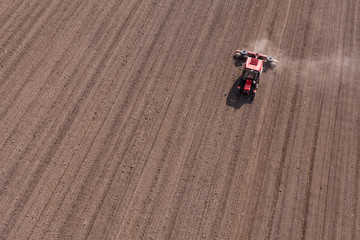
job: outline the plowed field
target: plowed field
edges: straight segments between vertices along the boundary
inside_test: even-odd
[[[0,239],[348,239],[360,239],[360,0],[245,0],[241,1],[113,0],[1,0],[0,6]],[[236,98],[235,91],[242,68],[232,58],[235,49],[245,49],[270,55],[279,60],[276,68],[263,73],[255,100],[251,103],[245,98]]]

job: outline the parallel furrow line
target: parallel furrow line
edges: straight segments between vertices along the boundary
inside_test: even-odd
[[[166,118],[165,116],[167,115],[170,105],[171,104],[168,104],[161,120],[161,122],[160,126],[157,131],[155,137],[155,139],[158,139],[158,135],[159,136],[162,124]],[[154,148],[156,141],[154,140],[151,146],[151,149],[147,155],[145,163],[144,163],[139,175],[142,176],[146,165],[149,160],[149,158],[153,148]],[[180,81],[176,81],[176,84],[174,88],[170,88],[175,90],[172,92],[176,92],[180,84]],[[171,97],[169,101],[171,103],[174,97],[174,94],[171,94]],[[132,196],[135,194],[137,187],[136,187],[132,194],[130,198],[132,199],[133,198]],[[181,68],[184,69],[179,72],[184,72],[186,65],[185,65]],[[194,49],[195,42],[191,48],[192,49]],[[140,179],[139,177],[136,186],[137,186]],[[123,219],[119,222],[122,223],[124,219],[125,218],[121,218]],[[178,54],[174,54],[177,56],[180,54],[181,54],[181,52]],[[187,58],[190,59],[190,56]],[[124,216],[126,215],[125,213]],[[184,46],[186,46],[185,44]],[[175,71],[176,73],[176,70]],[[130,182],[130,179],[129,180]]]
[[[341,128],[341,121],[337,121],[338,116],[340,116],[341,112],[341,105],[342,107],[341,101],[343,93],[343,88],[340,86],[343,84],[343,80],[344,64],[341,64],[339,81],[337,89],[338,89],[336,97],[336,104],[335,108],[334,121],[333,130],[331,134],[332,138],[331,146],[332,146],[329,160],[327,178],[327,182],[324,195],[324,200],[323,215],[321,233],[321,238],[322,240],[326,239],[326,230],[329,230],[327,222],[328,218],[327,214],[328,212],[329,195],[331,186],[331,183],[330,183],[335,176],[332,173],[334,163],[335,159],[336,151],[337,148],[334,146],[338,146],[340,141],[339,137],[336,137],[338,128]],[[339,28],[338,33],[338,37],[337,42],[341,41],[339,40],[341,34],[343,43],[341,52],[342,54],[341,58],[344,59],[345,40],[345,36],[344,29]],[[340,13],[339,27],[341,24],[342,16],[340,8],[339,15]],[[335,231],[333,228],[331,231]],[[340,61],[343,63],[345,61]]]
[[[31,30],[35,28],[38,29],[34,35],[27,40],[31,42],[34,37],[35,39],[37,35],[36,33],[40,33],[40,31],[47,22],[50,17],[54,14],[57,13],[57,9],[62,5],[63,1],[59,1],[54,10],[44,22],[44,23],[39,26],[38,27],[39,21],[47,11],[52,8],[53,1],[49,1],[43,5],[39,3],[34,5],[34,6],[28,14],[28,15],[24,17],[24,21],[19,24],[14,32],[6,39],[4,43],[0,43],[10,53],[18,48],[26,38],[25,38]],[[6,60],[6,54],[4,58],[0,59],[0,65],[3,65]],[[35,17],[31,17],[32,12],[36,12],[38,7],[40,11],[36,13]],[[7,49],[11,46],[8,45],[11,44],[14,46],[14,49]],[[25,52],[27,48],[23,48],[20,52]],[[19,36],[15,36],[18,34],[19,32]],[[11,64],[11,66],[13,65],[15,64]],[[28,46],[31,44],[27,45]]]
[[[116,165],[114,170],[113,170],[110,178],[110,182],[106,186],[104,193],[103,191],[102,197],[100,203],[97,207],[95,212],[92,217],[90,221],[89,227],[87,229],[86,234],[86,238],[88,238],[99,213],[105,202],[105,199],[108,195],[110,188],[113,184],[116,175],[123,161],[119,161]],[[134,129],[132,136],[128,141],[128,143],[121,155],[120,159],[124,159],[125,155],[128,153],[128,149],[133,141],[135,136],[136,136],[135,132],[138,128],[140,124],[140,120],[143,115],[149,104],[149,100],[147,100],[143,107],[138,121]],[[157,32],[158,35],[161,35],[162,29],[165,25],[172,12],[173,11],[168,11],[166,16],[165,16],[159,29]],[[155,79],[159,79],[158,78],[165,66],[168,60],[171,56],[170,52],[162,62],[160,69]],[[148,156],[143,164],[143,167],[140,175],[142,175],[145,166],[146,166],[150,156],[151,151],[149,151]],[[156,83],[152,83],[150,92],[155,92]],[[128,177],[127,186],[124,192],[125,193],[130,184],[132,177]],[[177,31],[172,40],[173,43],[176,39],[180,31]],[[170,9],[172,10],[175,3],[176,2],[172,2]],[[161,128],[158,128],[156,136],[160,133]],[[153,141],[152,148],[153,148],[156,142],[157,141]],[[161,124],[165,119],[165,117],[162,117]],[[114,147],[114,151],[116,151],[117,147]],[[121,199],[122,199],[126,196],[124,194]],[[140,92],[139,95],[144,93]],[[157,42],[155,40],[154,44]]]
[[[110,111],[110,109],[106,114],[105,120],[104,121],[99,128],[94,138],[91,142],[89,146],[88,146],[84,157],[83,157],[81,162],[85,162],[84,161],[89,153],[90,153],[90,150],[95,143],[96,139],[96,137],[100,132],[103,126],[106,121],[108,114],[109,116]],[[66,195],[68,195],[69,190],[70,192],[70,187],[59,202],[62,203],[64,200]],[[60,204],[55,212],[58,212],[61,206],[61,204]],[[52,197],[56,190],[59,186],[58,184],[53,192]],[[64,171],[64,172],[60,178],[61,179],[63,178],[66,171]],[[78,169],[76,176],[78,175],[78,171],[81,169]],[[60,179],[59,184],[61,181]],[[45,209],[44,207],[43,212]],[[76,178],[75,176],[74,179]],[[54,215],[53,217],[55,217]],[[69,165],[70,167],[70,164]]]
[[[56,106],[55,108],[56,102],[57,102],[65,96],[67,91],[69,91],[69,85],[72,78],[75,77],[76,73],[77,72],[73,72],[68,79],[57,98],[54,102],[50,108],[50,112],[52,112],[48,115],[53,115],[56,111]],[[91,16],[93,21],[89,21],[82,27],[83,31],[87,30],[88,26],[92,26],[93,22],[97,20],[101,12],[102,11],[94,13],[96,6],[94,6],[94,9],[90,11]],[[101,27],[97,29],[92,42],[99,42],[94,40],[99,39],[99,38],[102,32],[103,27]],[[81,59],[78,61],[76,69],[80,68],[81,65],[85,62],[85,58],[89,56],[83,55]],[[40,132],[40,134],[44,131],[45,127],[45,122],[39,126],[37,132]],[[38,219],[37,218],[38,222],[42,217],[44,213],[45,209],[47,209],[49,202],[47,202],[42,211]],[[72,42],[74,42],[77,40],[77,37],[74,37],[73,40],[69,45],[68,49],[72,47]],[[63,56],[59,59],[63,59],[66,55],[67,50],[65,50]],[[35,226],[30,235],[31,236],[37,225],[35,222]],[[55,188],[56,189],[62,181],[59,181]],[[54,190],[49,199],[52,199],[52,195],[53,196],[55,192]],[[95,140],[94,138],[92,142],[90,145],[90,147],[92,146]],[[68,104],[64,104],[64,109],[65,107]],[[36,100],[31,104],[35,104]],[[56,70],[53,71],[56,72]],[[31,147],[28,148],[31,149]]]
[[[158,203],[158,198],[159,198],[161,194],[161,190],[165,188],[161,187],[166,184],[167,180],[169,176],[169,172],[168,171],[165,175],[164,179],[162,179],[162,183],[160,187],[159,186],[160,192],[157,193],[157,197],[155,200],[149,215],[152,217],[156,209],[156,203]],[[219,96],[219,94],[211,94],[214,92],[219,92],[219,88],[214,87],[207,84],[207,86],[205,87],[201,87],[197,86],[192,88],[197,91],[195,93],[199,93],[199,89],[210,89],[210,91],[206,91],[206,96],[213,95]],[[199,109],[203,109],[205,105],[206,106],[212,106],[213,102],[217,102],[215,98],[210,98],[203,97],[200,105]],[[214,112],[208,110],[207,114],[202,115],[202,119],[205,119],[205,124],[204,131],[206,134],[206,129],[209,128],[210,119],[212,118],[208,117]],[[206,46],[208,46],[208,42],[210,41],[212,34],[213,36],[213,31],[210,31],[208,36],[205,38],[209,41],[204,43],[203,53],[200,54],[200,57],[204,55],[206,51]],[[149,217],[146,222],[145,226],[149,226],[151,222],[151,221],[155,220],[150,217]],[[193,100],[196,96],[198,94],[194,94],[191,98],[190,102],[193,102]],[[198,156],[200,149],[200,145],[197,149],[196,157],[197,156]],[[218,10],[220,13],[222,8],[223,10],[223,4],[221,1],[221,6],[219,10]],[[144,237],[145,233],[146,227],[145,227],[141,236]],[[168,142],[171,143],[170,139],[172,136],[172,134],[169,134],[169,138]],[[188,172],[191,173],[194,164],[192,164],[192,169]],[[211,77],[213,75],[214,71],[211,73]],[[216,22],[211,23],[216,25]],[[204,120],[199,119],[199,121],[204,121]],[[174,124],[175,127],[179,124]],[[198,157],[193,158],[198,160]],[[177,113],[181,114],[182,110],[180,113],[180,111]],[[175,118],[180,120],[180,115],[179,118]],[[214,85],[217,82],[213,82]],[[199,86],[200,84],[202,82],[199,82]],[[202,140],[204,136],[203,134],[202,138]],[[188,179],[189,177],[191,175],[188,175]],[[209,103],[206,102],[209,101]],[[216,28],[211,28],[214,29]],[[201,140],[200,143],[202,142]]]
[[[43,87],[47,84],[52,81],[52,80],[51,76],[56,73],[57,69],[57,67],[55,67],[52,71],[49,78],[48,79],[45,83],[40,89],[39,93],[35,99],[29,104],[26,110],[22,116],[21,115],[20,119],[25,119],[32,113],[33,109],[37,106],[37,102],[38,98],[40,98],[45,91],[48,91]],[[11,138],[16,132],[19,127],[20,123],[20,121],[18,121],[13,130],[7,138],[1,148],[0,147],[0,152],[6,149],[5,148],[5,147],[10,140]],[[37,130],[35,131],[37,135],[41,135],[44,130],[45,130],[46,124],[46,119],[45,119],[37,126]],[[17,161],[9,171],[8,170],[8,175],[11,176],[17,171],[18,167],[18,166],[21,162]],[[36,142],[31,142],[24,150],[22,154],[23,155],[27,155],[28,152],[35,143]],[[54,114],[56,111],[55,106],[57,101],[54,101],[54,102],[50,108],[50,111],[49,116]],[[68,79],[68,80],[65,84],[63,89],[66,89],[66,88],[69,84],[75,72]],[[7,184],[3,184],[0,190],[0,198],[5,188],[6,189]],[[64,93],[62,89],[58,97],[60,100]],[[85,54],[82,59],[78,62],[78,66],[80,66],[83,62],[83,58],[85,58]],[[60,58],[60,60],[66,57],[66,52],[68,51],[64,51],[63,55]],[[74,37],[73,42],[75,42],[76,41],[76,37]],[[71,45],[69,45],[70,49]]]
[[[255,222],[256,213],[258,209],[258,205],[260,200],[261,191],[265,175],[266,167],[269,158],[271,146],[273,144],[272,139],[274,132],[278,122],[278,117],[280,116],[279,112],[281,108],[281,98],[278,98],[277,106],[275,112],[276,112],[275,117],[273,120],[274,126],[268,133],[265,137],[265,141],[267,144],[264,148],[264,156],[258,158],[261,159],[257,168],[255,178],[257,183],[254,191],[255,193],[255,201],[253,201],[253,205],[250,212],[250,219],[247,227],[246,236],[247,239],[251,239],[254,228]],[[275,23],[278,14],[274,14],[273,18],[269,25],[270,25],[270,29],[268,31],[268,39],[270,40],[272,36]],[[288,123],[285,138],[290,134],[291,125],[293,116],[290,116]],[[277,94],[282,96],[285,90],[284,89],[285,81],[281,81],[280,93],[277,88]],[[294,109],[296,98],[296,93],[293,97],[291,105],[292,106],[290,112],[294,115]],[[281,5],[279,0],[277,4],[277,10],[274,12],[278,12]],[[273,87],[271,91],[275,90]]]
[[[16,82],[14,81],[10,81],[11,77],[10,77],[26,53],[26,49],[29,48],[36,38],[40,33],[42,28],[40,26],[34,36],[26,45],[24,49],[20,52],[18,56],[7,71],[5,71],[3,78],[7,80],[7,82],[3,84],[3,87],[1,91],[1,96],[5,98],[10,94],[10,100],[6,100],[7,106],[4,110],[1,111],[0,116],[0,121],[2,120],[13,106],[15,102],[24,88],[31,80],[36,71],[42,67],[47,60],[47,58],[41,59],[43,60],[38,61],[31,71],[29,75],[21,85],[18,89],[15,89],[9,93],[7,90],[12,88]],[[70,12],[70,16],[74,16],[73,15],[79,7],[81,2],[79,1],[75,8],[71,8],[75,11],[63,11],[64,16]],[[50,49],[46,52],[42,52],[42,55],[46,55],[52,50]],[[58,29],[62,29],[59,26],[52,36],[54,36],[58,31]],[[48,18],[46,22],[53,14],[58,11],[54,11]],[[60,26],[68,22],[63,22]]]
[[[111,155],[117,148],[116,146],[120,144],[123,139],[118,137],[116,143],[114,147],[112,147],[112,151],[107,148],[111,147],[108,145],[98,153],[96,159],[100,159],[105,153],[111,151]],[[153,51],[151,50],[159,39],[159,34],[157,34],[150,46],[149,50],[144,57],[142,65],[146,63],[150,56]],[[74,202],[72,209],[77,209],[76,205],[81,204],[82,206],[83,202],[81,200],[86,194],[85,190],[82,190],[78,195],[77,199]],[[122,111],[118,111],[118,116],[114,119],[117,119],[111,127],[110,133],[113,134],[117,128],[119,120],[117,120],[121,118]],[[91,179],[93,176],[92,172],[97,171],[97,164],[93,164],[95,165],[90,169],[90,172],[87,176],[84,182],[87,182],[87,179]],[[72,216],[73,215],[68,215],[67,219],[60,232],[62,232],[67,228]],[[130,89],[136,89],[136,82],[132,82]],[[106,197],[109,186],[108,185],[102,197],[102,199]],[[140,72],[138,72],[134,79],[139,79]],[[111,158],[110,157],[105,165],[111,164],[110,163]],[[126,142],[127,146],[124,151],[125,152],[131,140]],[[126,95],[131,95],[133,91],[128,91]],[[165,19],[160,28],[162,28],[166,22]],[[132,133],[136,132],[136,127],[132,129]],[[118,162],[116,170],[119,167],[121,162]],[[123,125],[121,132],[123,132],[123,129],[127,126]],[[135,11],[138,9],[135,7],[131,10]],[[89,231],[92,229],[88,229],[86,234],[89,234]],[[132,139],[134,136],[134,134],[130,134]],[[112,171],[114,175],[118,171]],[[95,216],[91,221],[91,222],[95,221]],[[112,135],[107,139],[113,138]],[[166,17],[168,17],[170,10],[169,11]],[[141,3],[137,2],[137,6]],[[119,31],[119,35],[123,32]],[[140,123],[138,119],[137,125]],[[133,15],[134,14],[130,14],[129,17]],[[137,93],[140,95],[142,92]],[[143,108],[142,112],[146,109]],[[126,99],[130,99],[127,96]],[[113,142],[110,139],[109,142]],[[126,104],[122,105],[125,106]],[[161,30],[158,31],[161,32]],[[94,161],[97,162],[99,161]]]
[[[205,94],[211,96],[216,96],[216,98],[211,98],[209,103],[204,106],[216,106],[214,103],[218,102],[219,105],[223,105],[223,103],[220,98],[221,98],[221,92],[224,92],[224,88],[226,85],[224,84],[222,88],[217,86],[217,84],[222,81],[216,81],[222,79],[229,68],[234,67],[230,65],[225,68],[221,67],[215,70],[211,75],[213,76],[215,72],[218,73],[213,85],[208,89],[216,89],[216,91],[213,90],[211,94]],[[223,218],[226,211],[228,201],[228,197],[230,193],[231,188],[227,188],[227,192],[223,195],[221,207],[218,208],[215,215],[217,220],[213,221],[212,227],[211,238],[216,238],[214,237],[218,235],[217,231],[220,227]],[[225,162],[219,157],[215,167],[216,171],[212,178],[210,186],[212,186],[209,190],[205,201],[209,202],[212,200],[209,200],[214,194],[216,183],[219,179],[220,170],[220,166]],[[222,147],[221,149],[225,149],[229,145],[229,141],[232,139],[228,137],[233,130],[232,128],[227,128],[223,136],[225,136],[223,140]],[[236,166],[238,162],[237,156],[229,165],[230,172],[229,176],[229,181],[231,182],[235,174]],[[201,219],[196,235],[199,237],[204,226],[204,221],[206,221],[206,213],[208,209],[204,209],[204,210],[200,219]],[[232,9],[228,22],[232,21],[238,10],[240,2],[236,2],[234,7],[230,8]],[[213,114],[214,116],[227,115],[223,112],[219,113],[223,107],[218,106],[213,108],[217,109]],[[231,22],[225,31],[224,36],[229,36],[231,29]],[[207,117],[207,118],[211,119],[212,112],[210,112]],[[221,48],[218,52],[225,52],[225,50]],[[244,132],[246,128],[241,128]],[[215,59],[219,59],[219,57],[215,57]],[[206,97],[202,99],[207,99]],[[244,134],[243,132],[240,135]]]
[[[298,100],[299,92],[301,87],[300,84],[296,84],[295,87],[294,93],[292,97],[289,118],[286,126],[284,142],[281,153],[281,156],[278,168],[277,167],[278,171],[276,175],[274,192],[270,209],[270,215],[269,220],[267,226],[267,239],[270,239],[272,234],[276,207],[278,202],[281,183],[283,175],[285,161],[288,150],[287,150],[291,133],[294,118],[296,110],[296,104]],[[305,33],[303,37],[302,45],[300,51],[300,59],[303,59],[305,55],[305,50],[308,40],[308,35],[311,21],[311,17],[313,8],[314,1],[312,1],[307,15],[305,27]],[[300,79],[303,69],[303,65],[301,65],[298,70],[295,79]],[[297,22],[301,21],[300,20],[301,11],[298,11],[298,15]],[[281,106],[280,101],[276,106]],[[282,87],[283,91],[285,86],[283,83]],[[294,45],[293,43],[292,50],[293,50]]]
[[[33,13],[37,11],[37,8],[41,8],[41,4],[38,2],[32,3],[32,5],[25,16],[19,15],[16,16],[13,15],[15,11],[19,10],[26,2],[27,1],[20,1],[17,6],[14,7],[11,13],[6,17],[3,25],[1,26],[0,31],[4,33],[1,39],[0,45],[6,49],[6,46],[9,41],[12,37],[18,33],[22,34],[23,27],[29,19],[31,20],[30,17]],[[7,37],[5,32],[9,31],[9,28],[14,28],[15,30]],[[46,7],[45,5],[36,16],[35,14],[35,18],[39,17],[41,11],[42,11],[47,8]],[[19,21],[19,17],[23,17],[21,21]],[[13,16],[14,16],[11,20],[8,19]],[[33,23],[34,24],[36,23],[36,19]],[[48,1],[47,4],[51,2],[52,1]],[[31,22],[29,23],[32,24]]]
[[[360,175],[360,160],[355,160],[354,176],[353,183],[354,183],[352,211],[353,216],[352,221],[352,229],[351,238],[356,239],[360,237],[357,233],[359,220],[359,216],[358,211],[359,207]],[[352,51],[353,55],[353,60],[357,59],[359,51],[359,47],[356,43],[357,34],[358,34],[357,28],[359,25],[358,19],[359,15],[359,5],[360,7],[359,1],[355,1],[355,11],[353,23],[354,30],[353,34],[353,47]],[[356,156],[360,156],[360,108],[358,105],[358,114],[356,123],[357,129],[357,137],[356,142],[357,140]],[[359,76],[359,71],[355,64],[352,66],[354,72],[353,76]],[[359,96],[358,99],[359,103]]]
[[[4,16],[3,14],[3,17],[5,18],[1,19],[1,23],[0,32],[4,32],[6,31],[6,27],[11,26],[12,21],[9,21],[9,18],[13,17],[15,12],[20,9],[21,9],[22,5],[23,5],[27,2],[25,1],[18,1],[16,4],[8,9],[7,8],[7,12],[5,9],[6,15]],[[14,17],[15,19],[17,18],[15,17]],[[1,12],[0,14],[2,14]]]
[[[66,119],[62,124],[58,130],[56,135],[57,137],[52,146],[47,152],[45,157],[43,161],[35,171],[33,179],[30,182],[29,187],[22,197],[22,201],[16,205],[15,210],[18,213],[22,211],[28,200],[47,168],[58,149],[71,126],[78,114],[80,110],[80,108],[86,100],[92,89],[95,85],[96,80],[102,71],[101,71],[109,60],[108,56],[112,53],[117,44],[116,38],[110,45],[107,49],[102,55],[102,57],[97,66],[89,81],[86,85],[81,95],[78,99],[77,103],[68,115]],[[2,235],[7,236],[11,230],[12,226],[15,224],[17,216],[13,214],[8,222],[7,231]],[[127,17],[130,18],[131,14]],[[121,30],[120,32],[117,34],[121,34]]]

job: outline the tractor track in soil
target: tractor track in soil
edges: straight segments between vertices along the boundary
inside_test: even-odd
[[[360,237],[359,216],[360,97],[358,57],[360,52],[359,3],[355,0],[345,2],[304,0],[228,1],[213,0],[208,3],[176,0],[88,1],[32,0],[28,1],[5,1],[0,4],[0,205],[0,239],[298,239],[356,239]],[[276,68],[263,74],[256,98],[250,105],[245,99],[234,99],[236,84],[241,68],[232,58],[233,51],[239,48],[262,51],[280,60]]]

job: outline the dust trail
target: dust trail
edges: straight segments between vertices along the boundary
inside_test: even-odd
[[[262,40],[257,40],[256,39],[255,44],[253,48],[253,51],[260,53],[263,53],[266,49],[269,44],[269,40],[267,39],[260,39]]]
[[[313,82],[318,82],[324,77],[329,80],[333,79],[339,75],[341,71],[348,71],[351,65],[350,62],[350,58],[347,56],[342,56],[340,57],[334,54],[327,57],[320,56],[316,55],[308,55],[301,59],[294,59],[284,56],[276,56],[278,61],[279,61],[276,65],[276,71],[280,72],[284,72],[290,73],[295,71],[299,68],[302,68],[301,79],[306,80]],[[324,69],[332,69],[332,71],[323,73]],[[341,81],[345,82],[348,81],[346,78]]]
[[[276,55],[275,53],[279,51],[272,46],[275,45],[271,43],[270,40],[266,39],[258,39],[260,40],[256,40],[254,45],[251,50],[250,48],[249,50],[255,52],[269,56],[274,57],[272,58],[277,59]]]

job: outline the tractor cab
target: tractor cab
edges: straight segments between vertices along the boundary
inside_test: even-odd
[[[249,68],[245,68],[243,72],[243,76],[242,77],[246,79],[257,80],[258,80],[258,79],[260,75],[259,71],[254,70]]]
[[[240,93],[241,93],[245,95],[250,95],[253,100],[254,97],[258,86],[260,75],[262,71],[263,61],[257,58],[248,57],[246,61],[244,69],[242,74],[240,83],[238,87],[239,94]]]

